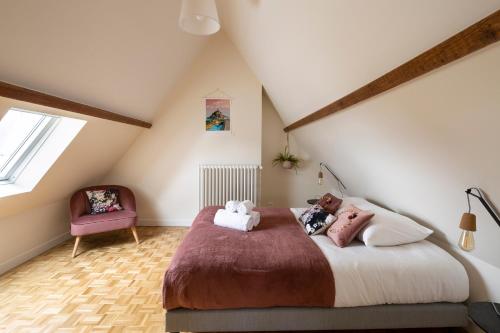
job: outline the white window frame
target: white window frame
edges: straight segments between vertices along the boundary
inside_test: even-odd
[[[27,165],[36,154],[47,139],[56,127],[60,120],[60,117],[44,113],[25,110],[17,108],[10,108],[9,111],[23,112],[36,114],[42,116],[42,117],[32,129],[28,135],[24,139],[22,143],[17,147],[15,152],[10,157],[1,168],[0,173],[6,169],[8,170],[4,176],[0,178],[0,185],[13,184]],[[22,151],[28,140],[32,139],[33,135],[36,135],[27,148],[23,151]],[[38,134],[33,134],[41,127],[39,126],[44,126]],[[42,124],[48,119],[48,121],[43,125]]]

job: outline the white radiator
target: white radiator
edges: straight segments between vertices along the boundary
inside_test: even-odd
[[[259,207],[260,201],[260,180],[262,167],[259,165],[200,165],[199,170],[199,196],[200,200],[199,204],[200,210],[206,206],[219,205],[224,205],[229,200],[250,200]]]

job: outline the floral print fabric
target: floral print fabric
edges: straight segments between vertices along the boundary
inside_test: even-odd
[[[110,188],[105,190],[86,191],[87,196],[89,200],[91,209],[91,213],[92,215],[111,212],[116,211],[123,210],[119,203],[118,198],[118,190]]]
[[[301,215],[299,219],[304,225],[304,227],[308,235],[316,235],[321,233],[327,229],[336,219],[335,215],[330,214],[326,211],[318,203],[307,210]]]

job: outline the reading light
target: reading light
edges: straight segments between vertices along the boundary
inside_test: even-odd
[[[320,171],[318,173],[318,185],[322,185],[323,179],[323,173],[320,168]]]
[[[215,0],[183,0],[179,20],[179,25],[182,30],[191,34],[198,35],[210,35],[216,33],[220,28],[219,20]]]
[[[463,230],[459,239],[459,244],[460,248],[466,251],[470,251],[474,249],[475,243],[473,234],[476,230],[476,215],[469,213],[463,213],[460,224],[460,228]]]
[[[475,248],[475,243],[473,234],[476,230],[476,216],[471,213],[470,196],[477,197],[498,225],[500,228],[500,219],[492,206],[483,195],[482,191],[478,188],[470,188],[465,191],[467,195],[468,208],[468,212],[463,214],[461,220],[459,228],[463,230],[459,239],[459,247],[463,250],[467,251],[471,251]],[[471,193],[474,189],[478,194]]]
[[[337,181],[340,192],[341,192],[343,195],[341,186],[342,187],[346,190],[347,189],[345,185],[343,183],[335,174],[328,165],[324,162],[320,162],[320,169],[318,173],[318,185],[322,185],[324,174],[323,176],[322,168],[324,167]]]

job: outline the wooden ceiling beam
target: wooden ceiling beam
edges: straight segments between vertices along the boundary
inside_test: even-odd
[[[0,96],[54,108],[99,118],[127,124],[146,128],[150,128],[152,124],[144,121],[122,115],[76,102],[49,95],[47,94],[25,88],[0,81]]]
[[[347,108],[395,87],[467,55],[496,42],[500,40],[500,10],[497,11],[448,39],[373,81],[321,109],[306,116],[284,128],[284,132],[288,132]]]

